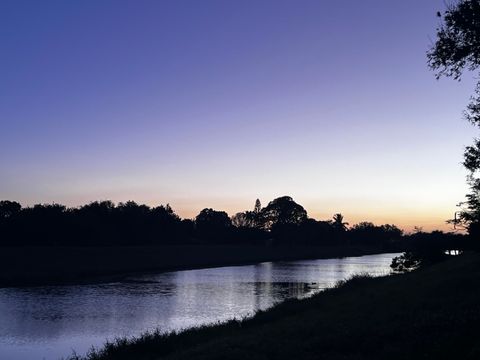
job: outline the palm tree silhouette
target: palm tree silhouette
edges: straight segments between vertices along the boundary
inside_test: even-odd
[[[350,224],[347,222],[343,222],[344,218],[342,214],[340,213],[336,213],[338,214],[334,214],[333,219],[333,226],[338,229],[342,231],[343,231],[347,230],[347,226]]]

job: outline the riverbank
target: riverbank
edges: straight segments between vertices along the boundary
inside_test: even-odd
[[[288,301],[245,321],[231,321],[224,324],[188,330],[182,333],[166,335],[156,334],[146,335],[136,340],[120,340],[89,356],[88,360],[159,359],[313,359],[445,359],[449,358],[476,359],[480,358],[480,342],[478,338],[478,325],[480,317],[480,254],[465,254],[439,264],[407,274],[380,278],[357,277],[333,289],[325,291],[309,299]]]
[[[177,246],[81,247],[0,247],[0,287],[50,285],[76,284],[118,281],[129,275],[141,273],[170,271],[223,266],[242,265],[268,261],[276,261],[327,258],[354,256],[381,253],[382,249],[370,247],[307,247],[297,246],[293,247],[281,246],[269,247],[257,246],[209,245],[181,245]]]

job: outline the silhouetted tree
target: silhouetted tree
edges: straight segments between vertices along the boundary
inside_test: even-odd
[[[333,227],[338,230],[341,231],[346,231],[349,224],[348,222],[343,222],[344,218],[342,214],[338,213],[333,215]]]
[[[339,245],[338,240],[336,236],[334,228],[331,221],[318,221],[314,219],[308,218],[302,224],[297,227],[296,242],[297,243],[308,245],[322,246],[325,245]]]
[[[68,230],[65,225],[66,221],[65,221],[68,214],[64,205],[56,204],[37,204],[33,206],[23,209],[19,215],[17,224],[17,228],[20,232],[23,239],[28,243],[33,245],[37,244],[47,244],[52,245],[60,243],[67,235]]]
[[[4,219],[12,217],[19,213],[22,207],[21,206],[18,202],[13,201],[3,200],[4,201],[0,201],[0,219]]]
[[[233,216],[232,217],[232,224],[237,227],[243,227],[252,228],[256,227],[258,215],[254,212],[250,211],[245,211],[247,212],[241,212],[237,213]]]
[[[86,214],[88,214],[94,216],[99,216],[107,214],[111,214],[114,210],[115,209],[115,205],[112,201],[108,200],[104,200],[106,201],[95,201],[85,205],[79,208],[80,211]]]
[[[253,211],[248,211],[236,213],[232,218],[232,223],[235,227],[240,228],[261,228],[262,226],[261,204],[259,199],[256,199]]]
[[[180,221],[180,220],[179,216],[175,213],[169,204],[165,205],[166,206],[161,205],[152,209],[151,210],[152,217],[153,217],[156,223],[161,224],[174,224]]]
[[[222,211],[217,211],[210,208],[205,208],[197,215],[196,219],[196,223],[197,227],[208,226],[212,226],[222,228],[228,227],[231,225],[231,221],[226,212]]]
[[[263,227],[270,230],[274,225],[287,225],[285,224],[299,225],[307,219],[307,213],[305,209],[294,201],[291,197],[285,196],[274,199],[267,206],[261,210],[261,219]]]
[[[195,228],[195,223],[193,220],[189,219],[182,219],[180,222],[181,239],[183,239],[183,241],[189,241],[193,236]]]
[[[151,209],[148,218],[149,239],[151,243],[157,244],[160,243],[176,243],[183,240],[184,241],[192,236],[193,230],[193,222],[189,220],[182,221],[178,215],[173,210],[169,204],[164,206],[162,205]]]
[[[352,227],[349,231],[349,237],[352,244],[361,244],[374,246],[383,248],[386,250],[390,248],[401,239],[403,231],[394,225],[387,224],[385,225],[377,226],[370,222],[360,222]]]
[[[217,211],[210,208],[205,208],[198,214],[195,220],[196,228],[198,236],[203,239],[207,240],[211,240],[224,242],[228,242],[230,240],[225,237],[228,236],[228,231],[232,224],[231,220],[226,212],[222,211]]]
[[[94,245],[120,243],[120,239],[124,234],[119,231],[118,221],[115,217],[115,204],[111,201],[95,201],[75,209],[69,210],[69,224],[74,233],[75,242],[79,244],[90,245]]]
[[[386,225],[381,225],[380,227],[382,231],[388,238],[388,239],[393,241],[397,241],[402,237],[403,233],[403,231],[395,225],[391,224],[384,224]]]
[[[261,210],[261,203],[259,199],[257,198],[255,202],[254,211],[255,214],[260,214]]]
[[[427,54],[430,68],[436,71],[437,78],[448,76],[459,80],[464,71],[477,71],[480,65],[480,0],[461,0],[448,6],[445,12],[436,14],[444,20],[437,30],[437,40]],[[480,179],[479,175],[480,169],[480,140],[476,139],[473,145],[466,148],[464,155],[464,165],[470,173],[468,179],[471,190],[459,216],[455,221],[462,223],[467,227],[472,239],[480,239]],[[480,128],[480,83],[477,82],[476,95],[472,97],[464,116],[473,124]]]
[[[18,202],[6,200],[2,200],[4,201],[0,201],[0,245],[5,244],[12,245],[16,243],[21,235],[20,230],[22,227],[18,220],[19,214],[21,213],[22,207]]]

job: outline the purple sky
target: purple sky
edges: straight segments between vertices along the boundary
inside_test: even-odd
[[[0,2],[0,199],[16,200],[27,206],[39,202],[59,202],[73,207],[94,200],[135,201],[152,205],[168,203],[183,217],[193,217],[205,206],[233,213],[252,208],[257,196],[265,204],[276,196],[289,195],[304,206],[312,217],[324,220],[341,211],[351,224],[361,220],[395,223],[408,230],[415,226],[446,229],[444,221],[452,216],[467,190],[461,161],[464,146],[470,143],[474,131],[461,117],[475,84],[468,77],[459,83],[447,78],[437,81],[427,66],[425,52],[435,39],[436,11],[445,8],[443,0],[257,1],[37,1],[7,0]]]

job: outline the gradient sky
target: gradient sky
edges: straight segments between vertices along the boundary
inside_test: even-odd
[[[394,223],[408,230],[415,226],[446,229],[445,220],[452,217],[458,203],[467,191],[461,160],[464,147],[472,142],[473,128],[461,116],[475,85],[468,76],[460,83],[447,78],[437,81],[427,66],[425,53],[435,39],[436,11],[444,8],[444,0],[206,1],[42,1],[2,0],[0,6],[0,199],[16,200],[27,206],[39,202],[57,202],[72,206],[103,199],[125,201],[130,199],[151,205],[170,203],[181,217],[193,217],[206,206],[233,213],[252,208],[257,196],[264,205],[277,196],[289,195],[305,207],[312,218],[329,219],[334,212],[341,212],[351,224],[365,219],[377,223]]]

